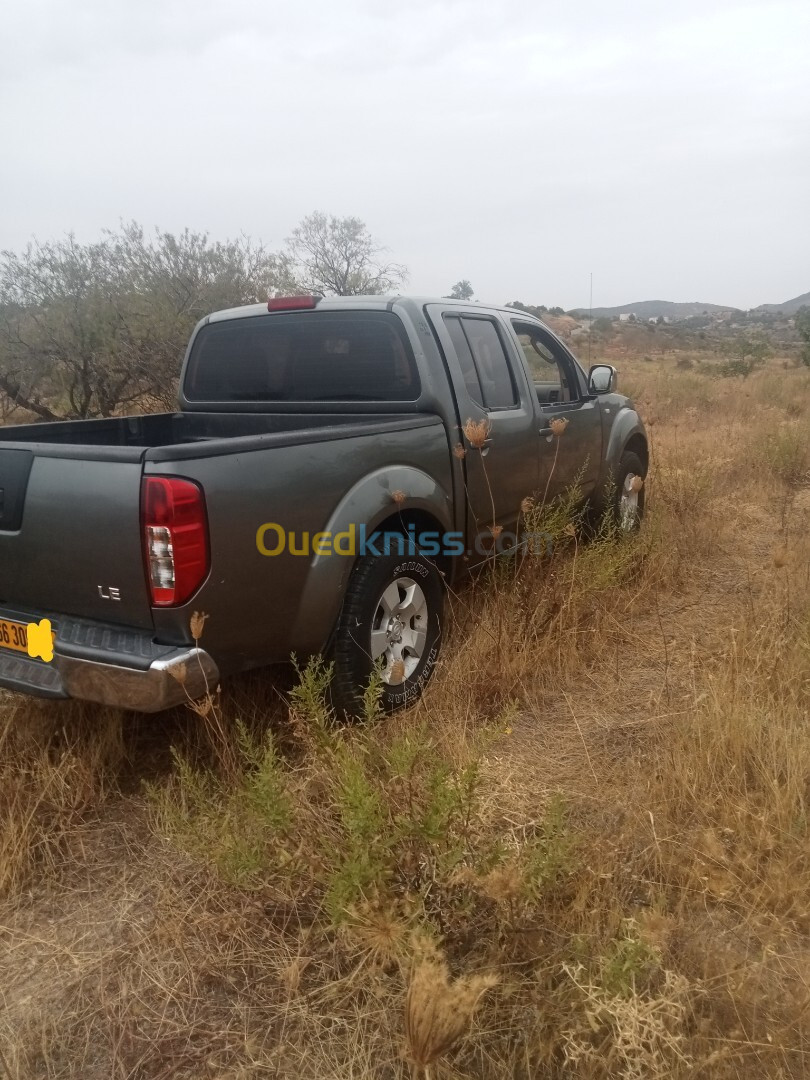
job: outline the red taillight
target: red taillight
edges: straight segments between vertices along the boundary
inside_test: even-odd
[[[194,482],[172,477],[145,477],[142,483],[141,506],[144,552],[148,580],[153,606],[181,605],[197,590],[207,575],[209,567],[209,551],[206,512],[202,490]]]
[[[269,298],[268,303],[268,311],[300,310],[303,309],[314,309],[323,297],[312,295],[301,295],[299,296]]]

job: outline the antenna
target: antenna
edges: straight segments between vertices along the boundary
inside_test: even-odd
[[[592,316],[593,300],[593,274],[591,271],[590,276],[590,288],[589,311],[588,349],[588,363],[590,369],[591,363],[591,348],[592,328],[593,320]]]

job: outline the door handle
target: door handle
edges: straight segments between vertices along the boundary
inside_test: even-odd
[[[539,429],[539,437],[550,437],[553,433],[551,427],[547,427]]]

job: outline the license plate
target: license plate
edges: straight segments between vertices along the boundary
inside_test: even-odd
[[[24,653],[28,653],[27,630],[27,625],[0,619],[0,648],[8,649]]]

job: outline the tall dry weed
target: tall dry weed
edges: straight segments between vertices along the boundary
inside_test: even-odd
[[[14,893],[35,873],[41,878],[57,868],[66,844],[76,826],[95,811],[113,789],[117,772],[124,756],[120,715],[110,710],[98,710],[79,705],[64,706],[58,714],[41,706],[17,700],[0,715],[0,894]]]

